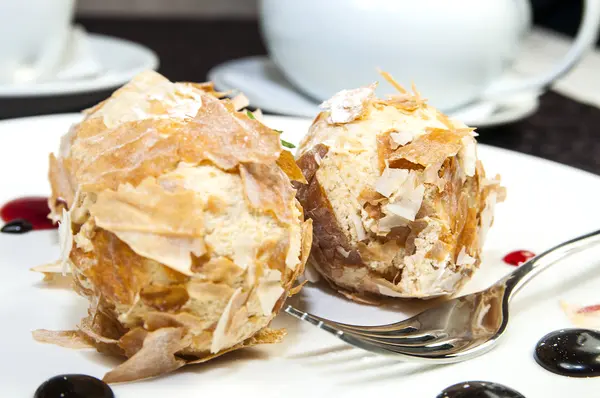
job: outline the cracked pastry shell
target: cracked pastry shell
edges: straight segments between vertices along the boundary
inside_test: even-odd
[[[282,150],[279,134],[243,112],[236,111],[239,101],[220,98],[210,84],[172,83],[155,72],[144,72],[87,113],[84,120],[70,129],[63,139],[59,153],[50,157],[51,217],[60,223],[61,263],[72,272],[75,289],[90,300],[89,316],[82,321],[77,332],[56,332],[55,341],[64,343],[66,336],[76,338],[102,351],[125,356],[129,359],[107,374],[105,381],[120,382],[159,375],[190,363],[202,362],[231,350],[255,344],[279,341],[285,332],[267,328],[288,295],[295,291],[294,282],[303,269],[311,243],[311,220],[305,222],[289,178],[304,179],[290,153]],[[52,333],[38,333],[39,340],[52,341]]]
[[[375,98],[375,84],[353,90],[343,90],[322,105],[323,111],[316,118],[298,150],[298,162],[309,184],[299,187],[298,197],[307,216],[313,220],[314,240],[309,262],[334,288],[354,300],[376,303],[381,297],[425,298],[456,293],[472,275],[479,264],[481,250],[486,234],[492,223],[495,203],[504,199],[504,190],[499,184],[499,179],[486,179],[483,167],[477,156],[474,130],[460,122],[447,117],[426,103],[415,89],[410,92],[401,87],[388,75],[382,74],[400,91],[386,99]]]

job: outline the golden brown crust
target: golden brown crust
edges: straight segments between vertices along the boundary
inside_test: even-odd
[[[307,182],[306,184],[298,187],[297,197],[299,201],[303,206],[305,216],[313,220],[313,238],[315,242],[319,240],[319,246],[328,253],[323,255],[328,259],[332,261],[336,246],[348,247],[348,242],[346,236],[339,228],[337,221],[334,216],[330,203],[322,189],[316,177],[316,172],[319,167],[315,155],[324,158],[329,150],[325,145],[319,144],[302,155],[297,161],[298,165],[302,170]],[[336,240],[330,243],[330,239]]]
[[[148,270],[148,263],[138,256],[130,247],[120,240],[112,233],[99,229],[92,240],[94,248],[92,252],[85,252],[77,247],[71,252],[72,261],[81,270],[81,274],[87,278],[95,288],[97,294],[112,302],[123,304],[132,304],[138,291],[148,284],[150,277]]]
[[[347,251],[352,251],[346,260],[347,264],[360,264],[361,261],[357,251],[353,250],[346,235],[342,230],[334,214],[333,210],[326,193],[320,184],[316,176],[314,176],[305,187],[301,188],[298,192],[298,199],[303,205],[306,216],[313,220],[313,238],[320,248],[325,258],[329,262],[340,256],[337,248],[340,247]]]
[[[240,174],[243,183],[245,196],[251,207],[261,211],[270,211],[282,222],[287,224],[292,221],[292,207],[294,202],[295,192],[291,185],[289,180],[276,164],[251,164],[242,164],[239,166]]]
[[[302,275],[305,269],[305,265],[310,255],[313,239],[313,223],[312,219],[307,219],[302,225],[301,237],[302,241],[301,246],[300,263],[293,272],[289,279],[288,285],[284,287],[289,290],[289,295],[291,296],[298,293],[306,281],[300,285],[293,287],[292,286],[295,280],[301,275]],[[276,307],[279,311],[283,305],[285,301],[284,297]]]
[[[115,189],[122,183],[138,184],[147,177],[157,177],[175,168],[179,162],[195,164],[208,159],[224,170],[229,170],[241,163],[250,163],[269,164],[279,159],[281,148],[278,133],[240,113],[231,113],[222,102],[210,96],[203,96],[204,103],[193,121],[182,122],[165,119],[149,119],[124,123],[114,128],[106,128],[101,118],[94,118],[84,121],[77,130],[72,149],[72,154],[66,165],[69,171],[73,173],[81,188],[88,190]]]
[[[201,159],[207,159],[226,171],[242,163],[249,163],[270,164],[278,159],[282,150],[279,133],[267,127],[258,121],[250,118],[243,112],[232,112],[232,107],[225,101],[221,101],[209,96],[203,96],[203,104],[195,118],[186,125],[185,138],[180,140],[182,144],[180,152],[183,161],[192,162]]]
[[[462,146],[461,141],[463,137],[470,136],[472,129],[454,130],[431,129],[427,134],[422,135],[406,145],[402,146],[390,153],[387,159],[391,168],[406,168],[423,170],[427,166],[443,161],[448,158],[456,155]],[[418,165],[411,167],[409,165]]]
[[[78,327],[79,332],[100,352],[121,356],[125,354],[119,344],[119,339],[126,333],[126,329],[112,316],[111,309],[105,308],[105,303],[98,303],[98,307],[94,314],[82,319]]]
[[[119,186],[117,191],[105,190],[97,194],[96,202],[88,209],[98,227],[112,232],[123,241],[137,254],[162,263],[183,274],[191,275],[192,256],[201,257],[207,250],[203,237],[205,233],[204,227],[203,202],[194,192],[182,189],[169,191],[161,186],[156,180],[148,178],[135,188],[128,184]]]
[[[51,216],[57,216],[61,213],[63,206],[59,206],[59,202],[64,202],[67,207],[72,206],[75,195],[75,190],[71,182],[67,171],[62,160],[63,159],[57,159],[54,154],[49,154],[49,179],[52,191],[52,197],[50,197],[48,203],[51,210]]]
[[[459,253],[464,247],[469,255],[478,259],[480,252],[477,230],[479,216],[482,211],[480,198],[482,193],[479,189],[478,182],[482,176],[477,174],[463,183],[458,172],[459,165],[456,158],[451,158],[444,165],[443,176],[447,182],[444,191],[440,194],[437,204],[438,209],[441,209],[440,213],[447,217],[447,224],[451,228],[439,238],[444,244],[452,248],[452,259],[455,263]]]
[[[307,184],[307,181],[303,174],[301,170],[290,151],[283,150],[280,155],[277,161],[277,164],[281,169],[288,177],[292,181],[296,181],[303,184]]]
[[[163,119],[159,120],[148,119],[123,123],[114,128],[107,128],[101,118],[94,118],[82,122],[76,132],[70,156],[64,159],[65,164],[69,172],[77,182],[79,188],[88,191],[99,191],[105,189],[116,189],[120,184],[129,183],[135,186],[147,177],[157,177],[168,170],[174,169],[180,160],[178,153],[178,137],[182,134],[183,124]]]
[[[316,159],[323,159],[327,154],[329,149],[326,145],[322,144],[318,144],[306,152],[301,155],[296,161],[298,166],[301,170],[305,178],[307,184],[311,181],[319,167],[319,161]]]
[[[147,306],[157,310],[166,312],[177,311],[188,302],[190,297],[186,286],[182,285],[174,285],[155,284],[143,287],[139,293],[141,301]]]
[[[176,357],[175,355],[181,348],[187,344],[185,332],[184,328],[162,328],[154,331],[145,333],[141,342],[135,342],[135,348],[139,348],[129,359],[106,374],[103,378],[106,383],[124,382],[143,379],[153,377],[176,370],[186,364],[185,360]],[[124,342],[132,342],[129,338]],[[134,351],[129,347],[129,353]]]
[[[205,357],[188,361],[187,364],[196,364],[203,363],[220,356],[236,350],[263,344],[273,344],[281,342],[287,333],[286,329],[279,329],[263,328],[254,335],[240,343],[232,347],[214,354],[209,355]]]
[[[215,86],[213,82],[204,82],[200,83],[190,82],[182,82],[182,83],[203,91],[206,93],[211,95],[217,98],[222,98],[228,95],[226,94],[228,93],[220,92],[215,90]]]

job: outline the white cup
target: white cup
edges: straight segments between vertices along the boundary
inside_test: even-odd
[[[324,100],[341,89],[361,86],[377,79],[376,67],[390,72],[398,81],[407,86],[414,82],[422,93],[434,105],[449,112],[476,100],[500,98],[517,92],[540,90],[571,69],[596,40],[600,22],[600,0],[585,0],[581,27],[570,50],[554,69],[541,76],[516,81],[503,78],[515,60],[524,36],[531,29],[531,7],[528,0],[265,0],[261,0],[261,26],[270,56],[288,79],[300,90],[317,100]],[[393,92],[392,87],[382,82],[379,90],[381,95]]]
[[[73,16],[74,0],[0,0],[0,84],[21,83],[28,83],[49,78],[59,65],[61,61],[69,38],[71,21]]]

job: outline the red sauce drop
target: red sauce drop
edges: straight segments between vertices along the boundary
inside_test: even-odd
[[[577,310],[577,313],[588,313],[599,312],[600,310],[600,304],[595,304],[597,305],[592,305],[580,308],[581,309]]]
[[[16,199],[4,204],[0,210],[0,216],[4,222],[8,223],[17,219],[26,220],[31,224],[34,230],[53,229],[57,227],[47,217],[50,212],[47,202],[49,198],[43,197],[25,197]]]
[[[535,256],[533,252],[526,250],[517,250],[506,255],[502,260],[506,263],[514,266],[518,266],[522,264]]]

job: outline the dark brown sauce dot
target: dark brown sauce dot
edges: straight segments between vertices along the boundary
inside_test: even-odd
[[[50,378],[39,386],[35,393],[34,398],[115,398],[114,394],[112,390],[107,384],[100,380],[91,376],[79,374],[65,374]]]
[[[447,388],[438,395],[437,398],[525,398],[522,394],[510,388],[503,385],[490,382],[478,381],[470,381],[466,382],[462,382],[451,386]]]
[[[538,364],[547,370],[560,375],[575,377],[595,377],[600,376],[600,332],[586,329],[563,329],[548,334],[541,339],[538,343],[535,350],[534,357]]]
[[[28,221],[24,219],[16,219],[4,225],[0,230],[0,232],[4,233],[19,234],[28,232],[32,230],[33,228],[32,224]]]

